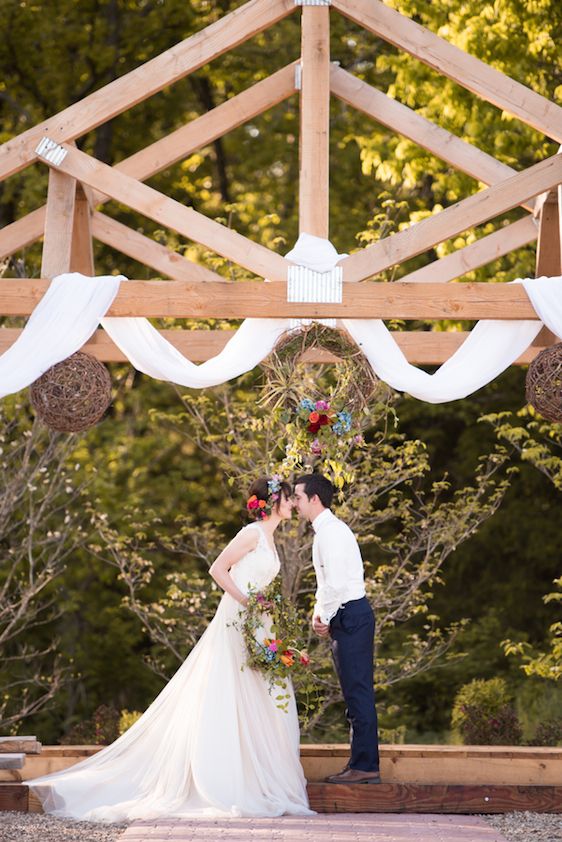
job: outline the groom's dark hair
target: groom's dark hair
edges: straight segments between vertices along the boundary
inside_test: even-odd
[[[325,508],[330,508],[334,496],[335,490],[333,484],[324,475],[317,473],[303,475],[297,478],[294,483],[294,488],[298,485],[303,485],[305,493],[309,499],[316,494],[319,497],[320,501]]]

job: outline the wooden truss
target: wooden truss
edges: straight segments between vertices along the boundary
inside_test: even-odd
[[[528,319],[536,316],[522,287],[500,284],[449,284],[462,275],[538,239],[536,275],[562,275],[561,212],[562,155],[555,155],[519,173],[329,62],[330,13],[338,12],[551,138],[562,143],[562,109],[376,0],[251,0],[212,25],[0,147],[0,179],[7,178],[38,160],[38,146],[45,136],[61,148],[59,158],[50,162],[47,204],[0,231],[0,258],[6,257],[43,237],[42,279],[3,279],[0,288],[0,312],[5,315],[29,315],[53,276],[70,270],[94,275],[92,237],[149,266],[171,280],[135,281],[123,285],[108,315],[242,318],[247,317],[454,319]],[[341,260],[344,283],[343,302],[338,304],[296,304],[287,302],[287,273],[290,261],[145,185],[148,178],[298,92],[301,111],[300,142],[299,231],[328,239],[329,107],[331,94],[489,187],[429,218]],[[302,5],[301,58],[111,168],[77,149],[74,140],[192,72],[294,12]],[[218,274],[171,251],[104,214],[101,208],[111,198],[268,280],[257,296],[255,282],[228,283]],[[462,232],[519,206],[528,211],[522,219],[388,285],[367,280],[375,275],[409,259]],[[393,334],[410,362],[442,363],[459,347],[467,334],[412,331]],[[165,331],[167,338],[191,359],[201,361],[219,352],[232,331],[173,331]],[[124,358],[102,330],[97,332],[84,348],[106,362]],[[546,329],[518,362],[526,363],[555,339]],[[0,352],[10,346],[20,332],[14,329],[0,330]],[[313,359],[329,359],[321,351]]]

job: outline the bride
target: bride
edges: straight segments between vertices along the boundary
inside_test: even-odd
[[[209,573],[225,592],[213,619],[181,667],[140,719],[114,743],[70,769],[27,782],[47,812],[63,817],[104,822],[172,816],[201,817],[309,815],[306,784],[299,757],[299,728],[293,690],[288,686],[291,697],[287,711],[279,709],[262,674],[245,666],[245,646],[237,624],[250,588],[261,590],[276,577],[281,566],[272,536],[280,522],[292,516],[291,489],[288,483],[263,477],[253,483],[246,508],[257,520],[243,528],[214,561]]]

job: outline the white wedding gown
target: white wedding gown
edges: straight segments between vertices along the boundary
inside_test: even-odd
[[[241,605],[225,593],[214,618],[184,663],[139,720],[114,743],[69,769],[27,782],[42,802],[45,811],[60,816],[93,821],[108,822],[165,816],[203,817],[309,815],[306,784],[299,757],[299,726],[292,686],[286,689],[291,695],[287,712],[276,707],[276,689],[270,694],[268,684],[259,672],[245,667],[245,646],[239,629],[231,624],[239,618]],[[257,523],[244,527],[259,531],[257,546],[229,570],[240,591],[247,593],[250,586],[261,590],[279,573],[279,558],[271,548],[261,526]]]

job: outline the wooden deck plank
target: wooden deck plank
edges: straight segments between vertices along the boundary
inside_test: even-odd
[[[28,785],[16,783],[0,783],[0,811],[5,811],[28,812],[28,796],[29,790]]]
[[[308,790],[311,808],[321,813],[400,812],[423,813],[500,813],[526,811],[554,813],[562,812],[562,786],[502,786],[406,784],[352,785],[341,785],[313,783],[308,785]]]
[[[42,746],[35,736],[6,736],[0,738],[0,754],[5,753],[20,752],[26,754],[40,754]]]

